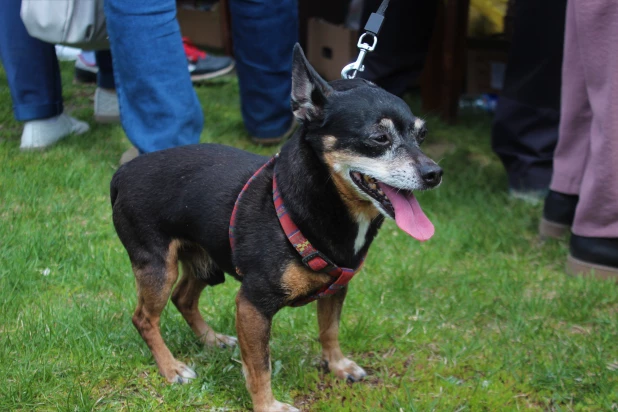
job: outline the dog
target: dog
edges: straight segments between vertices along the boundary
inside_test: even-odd
[[[255,411],[297,411],[293,406],[276,401],[272,394],[269,344],[272,316],[285,306],[297,306],[316,300],[323,361],[338,378],[356,382],[367,375],[362,368],[342,354],[338,339],[339,320],[349,281],[358,270],[385,217],[394,219],[400,228],[421,242],[430,238],[435,230],[412,193],[433,188],[441,184],[443,170],[419,149],[427,132],[423,121],[414,116],[404,101],[363,79],[324,81],[309,64],[298,44],[293,52],[291,107],[300,128],[275,157],[270,159],[223,145],[203,144],[174,148],[140,156],[118,169],[110,182],[114,227],[130,258],[136,281],[138,299],[132,322],[152,352],[160,373],[170,382],[186,383],[197,377],[194,371],[174,357],[162,339],[159,326],[160,315],[169,297],[203,344],[210,346],[240,345],[243,372]],[[224,282],[224,272],[241,282],[236,299],[236,338],[217,333],[205,323],[198,309],[199,296],[206,287]],[[178,261],[183,269],[178,284]]]

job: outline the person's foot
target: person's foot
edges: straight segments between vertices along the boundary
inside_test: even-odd
[[[129,162],[130,161],[139,156],[139,152],[137,148],[133,146],[132,147],[125,151],[122,155],[119,163],[122,165]]]
[[[292,122],[288,130],[283,134],[279,136],[269,137],[258,137],[252,136],[251,140],[253,143],[266,146],[279,144],[291,137],[295,132],[299,125],[295,119],[292,119]]]
[[[46,119],[26,121],[21,138],[20,150],[32,150],[43,149],[54,144],[61,139],[71,134],[83,134],[89,130],[89,125],[65,114]]]
[[[578,195],[568,195],[550,190],[545,200],[543,214],[539,226],[539,233],[542,238],[548,237],[558,239],[568,235],[574,219],[575,211],[578,201]]]
[[[97,75],[99,70],[96,61],[95,57],[94,52],[81,52],[77,57],[75,64],[74,74],[74,78],[75,82],[82,83],[96,83],[97,79]]]
[[[119,107],[118,98],[115,90],[101,88],[97,87],[95,91],[94,104],[94,114],[95,120],[99,123],[112,123],[120,121]]]
[[[193,82],[211,79],[224,75],[230,72],[234,69],[235,63],[232,58],[225,56],[214,56],[203,51],[197,48],[187,37],[183,37],[183,44],[185,53],[187,57],[189,70]]]
[[[567,272],[569,275],[594,276],[598,278],[618,280],[618,238],[600,238],[579,236],[572,233],[570,241],[570,252],[567,259]]]
[[[79,55],[82,51],[81,49],[68,46],[59,45],[55,45],[56,56],[58,60],[63,61],[75,61]]]

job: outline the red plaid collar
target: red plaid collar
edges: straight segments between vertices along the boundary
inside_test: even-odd
[[[313,271],[317,272],[326,273],[334,279],[316,293],[305,298],[295,300],[289,305],[295,307],[304,305],[320,298],[334,294],[346,286],[356,273],[358,273],[362,267],[365,256],[356,269],[351,269],[338,266],[314,247],[295,224],[287,212],[281,195],[278,189],[275,173],[273,171],[273,201],[280,224],[290,242],[302,258],[302,263]],[[233,254],[235,247],[234,230],[238,205],[244,193],[247,189],[252,181],[268,166],[274,164],[279,155],[277,154],[258,170],[254,174],[247,182],[239,194],[235,203],[231,218],[229,232],[230,242]]]

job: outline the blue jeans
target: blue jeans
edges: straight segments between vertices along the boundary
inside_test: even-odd
[[[292,115],[290,105],[292,53],[294,45],[298,40],[298,11],[297,0],[229,0],[232,23],[232,34],[239,81],[242,113],[245,126],[252,137],[264,138],[280,136],[288,130],[292,121]]]
[[[27,32],[20,17],[21,0],[4,0],[2,10],[0,14],[0,58],[7,76],[13,104],[13,112],[16,119],[20,121],[25,121],[48,118],[59,115],[63,112],[62,90],[59,67],[54,46],[31,37]]]
[[[176,18],[176,0],[105,0],[105,10],[113,60],[114,75],[119,102],[121,121],[128,138],[138,149],[141,153],[145,153],[182,145],[197,143],[203,126],[203,114],[189,76],[187,60],[183,49],[179,27]]]
[[[63,111],[62,87],[59,68],[54,45],[35,39],[28,34],[20,17],[21,0],[4,0],[2,12],[0,12],[0,59],[6,72],[13,103],[13,110],[15,118],[19,121],[25,121],[43,119],[60,115]],[[111,60],[110,52],[104,52],[99,59],[103,68],[99,72],[99,84],[104,83],[113,87],[113,76],[111,72],[111,65],[106,63]]]
[[[176,0],[105,0],[105,9],[113,57],[114,72],[119,100],[122,124],[129,139],[142,153],[198,142],[203,125],[203,114],[191,82],[177,21],[176,20]],[[257,137],[272,137],[282,134],[289,128],[292,118],[289,103],[291,84],[291,62],[293,46],[297,39],[297,0],[279,0],[275,2],[271,0],[232,0],[230,4],[240,89],[243,118],[250,134]]]

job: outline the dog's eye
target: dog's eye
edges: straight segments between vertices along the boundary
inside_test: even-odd
[[[373,137],[373,140],[377,143],[384,145],[389,143],[390,141],[390,140],[387,134],[383,134]]]

